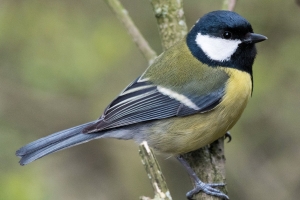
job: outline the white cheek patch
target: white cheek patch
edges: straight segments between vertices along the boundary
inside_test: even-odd
[[[229,61],[231,56],[233,55],[241,42],[241,40],[228,40],[220,38],[215,37],[211,37],[207,35],[203,35],[199,32],[195,40],[197,44],[210,59],[217,61]]]

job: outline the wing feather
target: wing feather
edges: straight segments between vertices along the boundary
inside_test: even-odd
[[[224,94],[225,84],[217,90],[210,93],[211,94],[200,96],[194,96],[186,94],[178,94],[175,92],[161,86],[157,86],[153,84],[148,80],[142,80],[139,78],[132,83],[108,106],[103,114],[96,123],[84,129],[85,133],[97,132],[103,130],[115,128],[123,126],[152,120],[163,119],[177,116],[180,117],[210,110],[217,106]],[[189,105],[179,98],[189,99]],[[166,92],[161,92],[161,88],[163,88]],[[191,107],[191,103],[195,104],[195,106]]]

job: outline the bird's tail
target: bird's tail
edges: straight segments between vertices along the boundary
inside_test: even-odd
[[[96,122],[97,121],[94,121],[84,124],[68,129],[58,132],[37,140],[28,144],[17,150],[16,155],[22,159],[18,162],[22,165],[25,165],[44,156],[66,148],[90,141],[91,140],[99,138],[104,135],[101,133],[85,134],[81,132],[84,128]]]

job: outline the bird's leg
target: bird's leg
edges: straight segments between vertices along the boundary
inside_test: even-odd
[[[229,131],[225,133],[225,141],[228,137],[228,139],[227,143],[231,142],[232,138],[232,137]]]
[[[195,186],[193,190],[189,191],[186,195],[188,199],[192,199],[193,196],[201,191],[209,195],[216,196],[222,199],[230,200],[228,199],[230,198],[219,190],[214,188],[215,187],[225,186],[225,184],[223,183],[205,183],[200,180],[194,171],[187,162],[182,156],[177,156],[177,158],[181,164],[185,167],[188,173],[193,180],[195,184],[194,184]]]

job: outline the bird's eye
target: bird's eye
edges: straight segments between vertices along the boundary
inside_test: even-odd
[[[228,31],[225,31],[223,34],[223,38],[226,39],[231,39],[232,35],[232,33]]]

